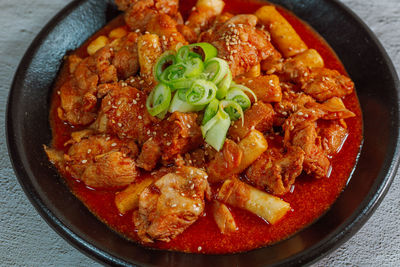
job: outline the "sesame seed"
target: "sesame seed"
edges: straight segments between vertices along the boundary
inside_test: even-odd
[[[138,119],[141,120],[142,118],[141,114],[140,116],[139,114]]]
[[[122,127],[122,124],[120,123],[116,124],[120,127]]]
[[[83,160],[82,161],[83,164],[87,163],[87,160],[85,159]]]
[[[171,145],[171,142],[167,142],[166,145],[169,146]]]
[[[110,139],[110,137],[108,137],[107,136],[106,141],[109,141]]]
[[[198,248],[198,251],[201,251],[202,249],[202,247],[200,245]]]
[[[178,205],[174,203],[175,204],[171,204],[171,207],[176,207]]]
[[[87,154],[89,154],[93,151],[91,149],[88,149]]]
[[[138,102],[134,99],[133,98],[132,103],[136,105],[137,103]]]
[[[112,143],[111,146],[114,147],[118,144],[115,143]]]

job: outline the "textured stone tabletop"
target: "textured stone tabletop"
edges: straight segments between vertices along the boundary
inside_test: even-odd
[[[7,98],[12,78],[19,62],[30,43],[44,25],[61,9],[72,0],[0,0],[0,141],[0,266],[99,266],[96,262],[82,254],[65,241],[50,228],[38,214],[26,197],[17,181],[9,160],[5,137],[5,112]],[[391,188],[381,205],[360,231],[338,249],[315,264],[317,266],[400,266],[400,178],[398,174]],[[400,70],[400,0],[341,0],[364,20],[375,33],[385,47],[397,70]]]

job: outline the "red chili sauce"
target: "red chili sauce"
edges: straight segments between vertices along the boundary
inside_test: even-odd
[[[292,193],[288,193],[281,198],[285,201],[289,202],[292,208],[281,221],[272,226],[262,219],[244,210],[230,207],[239,230],[229,235],[221,234],[213,218],[209,203],[206,203],[205,215],[201,217],[184,232],[168,243],[158,241],[151,245],[155,248],[199,253],[198,248],[202,248],[200,253],[209,253],[214,254],[240,252],[249,250],[285,239],[311,223],[324,213],[332,204],[344,188],[355,164],[362,138],[362,116],[357,96],[354,92],[343,99],[345,106],[357,116],[346,120],[349,131],[349,135],[340,152],[331,159],[332,170],[329,178],[316,179],[303,174],[296,179],[295,187]],[[98,218],[117,232],[134,241],[138,240],[132,220],[132,211],[122,216],[118,211],[114,203],[116,190],[96,190],[89,188],[83,183],[71,177],[64,176],[67,183],[73,194],[77,196]],[[344,74],[346,73],[343,66],[335,54],[326,42],[307,25],[285,9],[278,7],[279,11],[290,23],[308,46],[317,50],[323,58],[327,68],[335,69]],[[61,121],[57,115],[57,109],[60,105],[60,100],[57,94],[58,88],[68,76],[68,69],[64,66],[54,89],[50,119],[53,131],[53,147],[62,150],[68,149],[63,144],[70,139],[70,133],[79,129],[73,127]],[[227,0],[225,10],[232,13],[253,13],[260,7],[266,4],[253,0]],[[88,56],[86,50],[88,43],[96,37],[124,24],[121,15],[103,28],[74,53],[82,57]],[[187,17],[196,0],[185,0],[180,3],[183,16]],[[269,140],[272,146],[273,141]]]

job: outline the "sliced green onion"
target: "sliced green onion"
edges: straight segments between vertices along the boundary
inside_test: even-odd
[[[154,88],[148,97],[146,101],[146,107],[148,111],[152,116],[156,116],[160,118],[161,119],[165,116],[166,112],[164,111],[167,111],[171,100],[171,91],[169,87],[167,85],[160,83]]]
[[[206,142],[219,152],[224,144],[228,130],[230,126],[231,122],[229,115],[223,110],[219,109],[216,115],[203,126],[201,128],[204,137]]]
[[[226,97],[227,92],[231,85],[232,81],[232,74],[230,70],[228,68],[228,71],[224,78],[223,79],[217,86],[218,88],[216,96],[219,100],[221,100]]]
[[[186,69],[185,74],[184,72],[185,77],[189,78],[194,77],[198,77],[204,70],[204,65],[203,61],[199,58],[190,58],[186,64],[185,62]]]
[[[243,111],[244,111],[250,107],[251,106],[251,102],[249,98],[242,90],[237,87],[233,87],[227,92],[226,99],[227,100],[232,100],[239,104],[241,107]]]
[[[215,98],[217,90],[217,88],[215,84],[209,81],[201,79],[197,79],[192,85],[191,88],[187,91],[186,96],[186,100],[189,104],[196,105],[205,105],[209,103]]]
[[[158,60],[154,68],[154,72],[156,80],[160,82],[161,80],[160,78],[164,70],[169,66],[175,64],[176,60],[174,53],[172,51],[168,51],[164,53],[163,53]]]
[[[227,74],[229,70],[229,66],[227,62],[220,58],[215,58],[212,58],[206,62],[204,70],[204,74],[208,79],[210,81],[216,84],[220,83],[224,78]]]
[[[256,95],[252,90],[245,86],[240,84],[235,84],[237,83],[232,82],[231,88],[238,88],[244,92],[246,92],[251,95],[254,99],[254,102],[257,102],[258,100]]]
[[[205,110],[202,122],[202,125],[204,125],[211,119],[215,116],[218,111],[219,107],[219,102],[217,99],[213,99],[208,105],[206,109]]]
[[[197,106],[190,104],[185,101],[181,99],[180,95],[184,94],[183,95],[185,99],[186,90],[178,90],[175,94],[171,102],[171,104],[168,111],[172,113],[176,111],[183,112],[195,112],[200,111],[205,108],[205,105],[201,106],[197,105]]]
[[[189,48],[197,48],[197,47],[201,48],[204,56],[203,61],[206,62],[210,59],[216,57],[218,53],[218,50],[212,45],[208,43],[203,42],[201,43],[197,43],[189,45]]]
[[[178,51],[176,56],[177,62],[185,62],[189,59],[196,58],[202,59],[201,55],[190,50],[191,48],[190,46],[186,45],[187,46],[182,46]]]
[[[244,125],[244,114],[242,109],[240,105],[234,101],[230,100],[224,100],[220,102],[220,104],[221,108],[227,112],[232,120],[236,120],[240,118],[242,119],[242,125]]]

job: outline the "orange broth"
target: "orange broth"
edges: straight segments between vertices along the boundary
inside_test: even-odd
[[[227,235],[221,234],[213,218],[209,203],[206,203],[205,214],[186,230],[169,243],[158,241],[148,246],[160,249],[176,250],[197,253],[208,253],[215,254],[245,251],[277,242],[290,236],[313,222],[327,210],[337,198],[346,185],[356,161],[362,139],[362,116],[357,96],[355,92],[347,96],[343,100],[347,108],[356,114],[356,117],[345,120],[349,130],[349,135],[340,152],[331,158],[332,170],[329,178],[315,179],[304,174],[297,178],[293,192],[288,193],[281,198],[290,203],[292,210],[280,221],[272,226],[262,219],[244,210],[230,207],[239,230],[234,233]],[[132,219],[132,212],[123,215],[119,213],[114,203],[115,194],[118,190],[95,190],[86,186],[80,181],[68,176],[64,175],[66,182],[74,195],[80,199],[98,218],[118,233],[134,241],[138,240]],[[309,47],[317,50],[323,58],[327,68],[335,69],[343,74],[347,73],[335,54],[326,42],[307,25],[285,9],[278,7],[282,15],[287,19]],[[68,78],[68,69],[64,66],[56,83],[52,99],[52,106],[50,114],[50,119],[53,131],[53,147],[62,150],[68,149],[63,144],[70,139],[70,133],[79,129],[62,122],[57,115],[57,109],[60,105],[60,99],[56,93],[61,84]],[[227,0],[225,10],[232,13],[252,13],[266,2]],[[73,52],[82,57],[87,56],[86,49],[89,42],[101,34],[107,34],[111,29],[124,25],[123,17],[119,16],[93,36],[81,47]],[[180,2],[182,15],[186,18],[190,10],[197,0],[186,0]],[[276,141],[269,139],[270,146]],[[141,174],[141,180],[147,174]],[[202,251],[197,251],[200,246]]]

